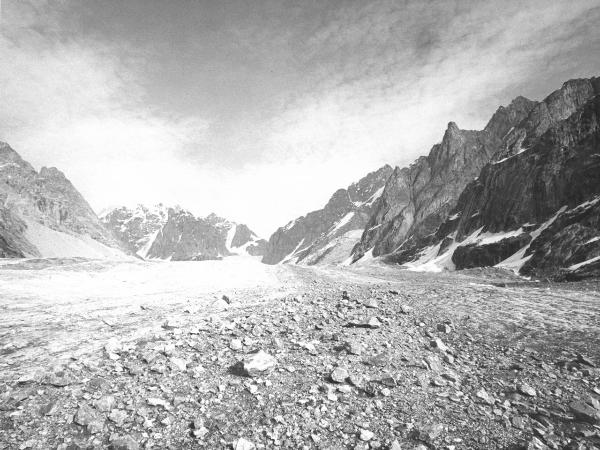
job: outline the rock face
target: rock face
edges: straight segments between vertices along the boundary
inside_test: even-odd
[[[276,264],[281,262],[306,264],[331,263],[338,263],[347,259],[352,248],[358,240],[371,214],[373,206],[383,191],[383,188],[393,169],[386,165],[345,189],[337,190],[323,209],[311,212],[304,216],[296,219],[276,231],[269,240],[263,262],[269,264]]]
[[[446,219],[430,234],[414,232],[410,235],[404,235],[401,248],[384,247],[391,255],[388,260],[401,263],[412,262],[415,268],[433,264],[440,269],[498,265],[521,271],[527,275],[579,278],[598,271],[597,262],[600,258],[600,97],[600,83],[598,79],[568,81],[561,88],[533,107],[528,115],[508,133],[490,162],[483,167],[478,177],[467,185]]]
[[[61,171],[55,168],[42,168],[39,173],[27,162],[20,157],[8,144],[0,142],[0,257],[64,257],[121,258],[125,256],[116,239],[104,227],[90,206]]]
[[[140,257],[179,261],[184,260],[199,260],[216,259],[237,254],[248,254],[254,256],[260,256],[267,242],[258,238],[246,225],[234,223],[212,214],[204,218],[197,217],[188,211],[178,207],[171,208],[159,204],[153,207],[139,205],[133,209],[122,207],[109,211],[102,215],[103,222],[123,243],[129,249]]]
[[[512,128],[525,118],[536,103],[519,96],[506,108],[500,107],[482,131],[462,130],[453,122],[449,123],[441,142],[433,146],[428,156],[419,158],[414,164],[407,168],[396,168],[386,184],[382,196],[377,202],[359,243],[353,250],[354,262],[369,252],[374,256],[393,253],[411,236],[422,237],[433,233],[448,216],[449,211],[456,207],[456,202],[466,185],[476,177],[484,166],[503,145],[503,139]]]

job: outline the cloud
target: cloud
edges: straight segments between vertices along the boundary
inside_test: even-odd
[[[294,217],[323,206],[333,191],[354,181],[385,163],[407,165],[441,139],[447,122],[456,121],[463,128],[481,128],[496,108],[520,94],[539,99],[569,77],[598,75],[600,64],[594,53],[600,44],[600,11],[595,0],[570,2],[414,1],[377,0],[366,2],[266,2],[252,8],[254,14],[234,14],[240,3],[223,1],[225,13],[215,16],[218,35],[206,35],[208,28],[185,22],[186,37],[174,41],[195,44],[161,58],[160,52],[169,52],[170,41],[165,41],[177,27],[172,23],[161,35],[152,20],[147,31],[138,17],[144,14],[146,2],[131,1],[132,18],[118,17],[119,33],[86,33],[69,25],[78,18],[63,19],[76,3],[35,1],[3,2],[0,71],[0,136],[36,166],[53,165],[63,170],[97,211],[109,205],[143,202],[178,203],[200,214],[216,213],[246,223],[265,236]],[[161,70],[172,74],[174,67],[191,67],[195,72],[185,74],[183,87],[159,84]],[[209,3],[192,2],[173,7],[172,20],[198,16],[176,8],[200,8],[210,14]],[[217,109],[201,104],[189,92],[224,103]],[[167,107],[156,100],[164,91],[172,94]]]
[[[404,164],[425,153],[441,137],[448,121],[455,121],[464,128],[481,128],[498,106],[521,94],[539,96],[559,87],[557,83],[571,77],[593,75],[600,67],[589,54],[581,53],[582,41],[600,43],[600,33],[596,26],[600,13],[595,1],[563,2],[424,2],[374,1],[340,8],[328,23],[307,40],[303,50],[305,59],[313,69],[310,90],[301,95],[270,123],[269,145],[275,157],[288,158],[358,156],[367,164],[385,161]]]

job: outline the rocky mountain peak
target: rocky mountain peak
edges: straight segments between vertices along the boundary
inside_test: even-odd
[[[450,121],[447,126],[447,131],[445,132],[455,133],[461,130],[459,128],[458,126],[454,121]]]
[[[56,168],[57,167],[42,167],[39,172],[40,177],[47,178],[52,178],[60,180],[67,180],[67,179],[64,173]]]
[[[530,100],[522,96],[517,96],[507,107],[500,106],[491,118],[484,129],[484,130],[497,137],[502,139],[522,120],[527,116],[534,106],[536,106],[538,102]]]

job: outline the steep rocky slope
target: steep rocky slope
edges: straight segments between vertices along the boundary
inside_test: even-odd
[[[95,257],[125,257],[116,239],[102,225],[93,210],[65,176],[58,169],[43,167],[39,173],[27,162],[20,157],[8,144],[0,142],[0,257],[65,257],[72,256]]]
[[[402,263],[413,262],[408,266],[418,269],[462,268],[498,265],[508,267],[529,275],[579,278],[599,272],[600,240],[599,214],[600,210],[600,84],[598,79],[569,81],[533,108],[528,116],[507,135],[507,143],[482,170],[480,175],[467,186],[446,221],[432,234],[421,236],[411,234],[388,260]]]
[[[214,259],[237,254],[262,255],[266,242],[260,238],[245,225],[234,223],[212,214],[204,218],[195,217],[192,213],[179,207],[170,208],[159,204],[153,207],[139,205],[133,209],[122,207],[108,211],[102,215],[102,221],[130,250],[143,258],[150,258],[174,260],[197,260]]]
[[[387,165],[374,172],[370,173],[359,181],[351,185],[346,189],[340,189],[335,192],[323,209],[316,210],[294,220],[276,231],[269,240],[263,262],[269,264],[276,264],[280,262],[289,262],[306,264],[329,263],[339,263],[348,259],[351,250],[358,240],[363,229],[372,211],[373,206],[381,194],[384,186],[393,169]]]
[[[507,107],[500,107],[490,120],[485,129],[480,131],[462,130],[453,122],[449,123],[441,142],[433,146],[428,156],[420,158],[408,168],[396,168],[385,186],[383,194],[376,204],[359,243],[352,252],[355,262],[368,252],[375,256],[392,253],[411,235],[424,236],[434,232],[449,214],[466,185],[479,175],[482,168],[503,145],[505,137],[515,126],[524,119],[536,103],[519,96]]]

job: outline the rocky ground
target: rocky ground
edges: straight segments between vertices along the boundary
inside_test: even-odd
[[[161,317],[160,305],[153,305],[152,318],[161,318],[144,336],[102,335],[102,348],[39,367],[18,364],[18,349],[3,347],[13,363],[0,370],[0,449],[80,449],[95,448],[132,449],[229,448],[244,450],[255,448],[399,449],[600,448],[600,292],[598,283],[552,285],[526,282],[505,273],[470,271],[459,274],[421,274],[379,267],[313,269],[290,267],[285,279],[293,293],[277,297],[255,292],[218,292],[224,298],[210,310],[182,307],[181,314],[172,317],[170,309]]]

